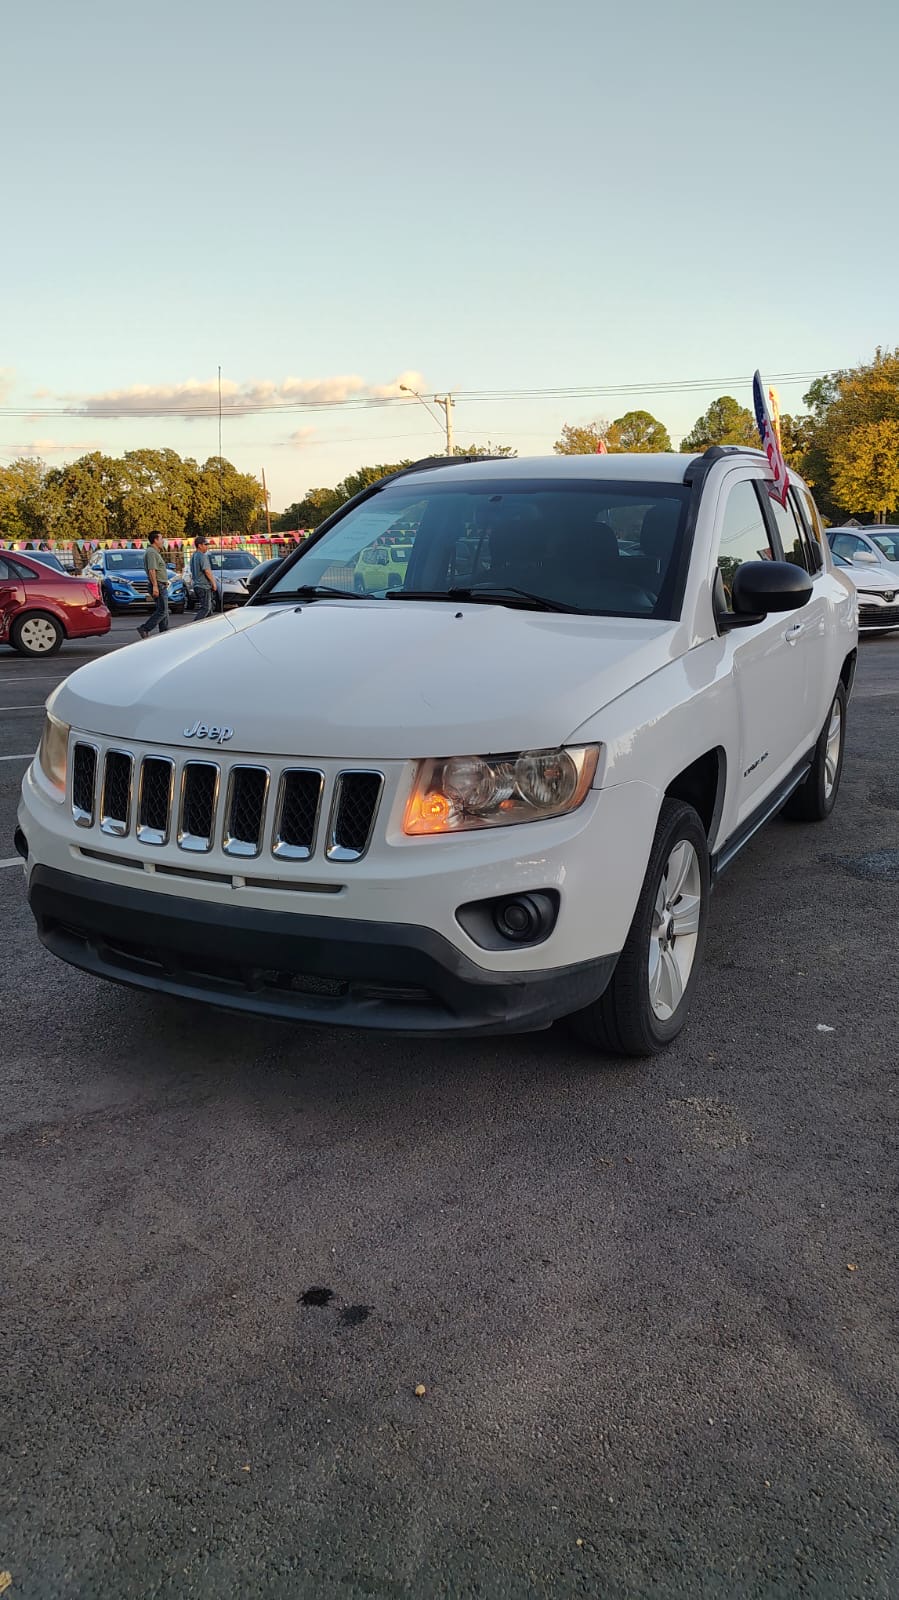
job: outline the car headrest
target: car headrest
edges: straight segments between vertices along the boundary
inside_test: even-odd
[[[657,561],[667,561],[671,555],[677,532],[681,511],[680,503],[672,499],[664,499],[649,509],[644,518],[640,534],[640,544],[642,552]]]

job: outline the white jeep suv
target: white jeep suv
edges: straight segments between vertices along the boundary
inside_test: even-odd
[[[50,696],[41,748],[24,781],[17,837],[40,939],[63,960],[106,978],[262,1015],[413,1033],[482,1034],[538,1028],[568,1016],[590,1045],[618,1054],[651,1055],[680,1032],[698,975],[712,883],[758,827],[782,807],[798,819],[823,820],[836,800],[857,644],[857,598],[833,564],[809,490],[794,479],[785,509],[769,495],[770,471],[761,452],[716,447],[703,454],[427,462],[384,479],[342,508],[302,549],[262,574],[244,610],[105,657],[78,670]],[[358,556],[392,540],[399,525],[410,553],[400,588],[354,590]]]

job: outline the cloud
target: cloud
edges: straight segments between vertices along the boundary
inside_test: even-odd
[[[280,441],[280,447],[301,450],[309,446],[319,431],[311,425],[294,430],[284,441]]]
[[[221,388],[222,410],[227,415],[248,415],[260,410],[334,406],[353,401],[362,403],[384,401],[400,397],[402,385],[419,389],[425,381],[420,373],[409,370],[385,385],[372,385],[357,374],[342,374],[331,377],[307,379],[289,376],[281,380],[223,381]],[[64,405],[66,414],[85,417],[120,418],[162,415],[199,419],[217,413],[219,400],[217,380],[191,380],[182,384],[155,386],[142,385],[90,394],[56,396]]]
[[[64,454],[73,458],[102,448],[102,441],[96,439],[64,442],[49,438],[44,438],[6,447],[3,453],[11,459],[26,457],[44,458],[53,455]]]

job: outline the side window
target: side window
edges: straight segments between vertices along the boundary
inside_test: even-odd
[[[800,517],[793,501],[788,497],[788,502],[786,507],[769,495],[770,510],[773,515],[783,553],[783,559],[811,573],[818,571],[817,562],[813,565],[804,523]]]
[[[722,580],[727,610],[732,610],[732,586],[736,571],[745,562],[773,558],[769,535],[752,480],[741,480],[729,490],[725,504],[720,540],[718,567]]]
[[[8,564],[4,558],[0,556],[0,581],[10,579],[11,576]]]
[[[824,541],[824,534],[822,522],[812,496],[807,489],[795,486],[790,488],[789,495],[800,512],[808,534],[811,552],[816,562],[816,569],[820,569],[823,565],[821,548]]]
[[[832,547],[835,552],[851,562],[855,559],[858,553],[866,548],[862,540],[853,535],[845,534],[839,534],[834,537]]]

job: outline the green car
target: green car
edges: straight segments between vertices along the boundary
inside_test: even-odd
[[[402,587],[411,551],[410,545],[399,545],[381,546],[366,547],[359,555],[355,563],[353,581],[355,591],[361,594]]]

